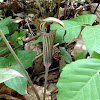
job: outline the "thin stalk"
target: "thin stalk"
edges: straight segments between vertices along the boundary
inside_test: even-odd
[[[50,65],[46,65],[48,66],[45,66],[45,78],[44,89],[43,100],[45,100],[46,94],[46,88],[48,75],[48,72]]]
[[[38,100],[40,100],[40,98],[37,92],[37,91],[34,86],[27,72],[22,64],[17,56],[12,48],[4,35],[0,29],[0,34],[4,41],[7,46],[16,60],[24,72],[28,80],[28,81],[32,87],[32,88],[36,95]]]

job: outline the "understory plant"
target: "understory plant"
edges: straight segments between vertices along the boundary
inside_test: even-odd
[[[57,30],[56,33],[55,43],[56,42],[63,43],[65,40],[65,42],[69,42],[76,38],[80,33],[81,32],[82,38],[87,49],[87,51],[81,52],[76,56],[76,61],[74,62],[72,62],[72,60],[68,53],[65,52],[64,49],[60,48],[62,56],[69,64],[64,65],[64,69],[63,67],[60,77],[60,78],[57,84],[58,90],[58,99],[56,100],[99,100],[100,98],[100,61],[100,25],[94,25],[94,23],[96,19],[96,15],[88,14],[89,15],[85,15],[79,16],[68,21],[67,20],[63,20],[63,22],[65,25],[66,30],[67,32],[65,36],[64,35],[64,40],[63,42],[64,29],[58,25],[56,24],[52,24],[51,26],[51,30]],[[90,59],[85,59],[85,56],[87,52],[88,51],[90,55]],[[84,25],[84,27],[81,31],[81,27],[83,27]]]
[[[26,51],[22,50],[20,51],[16,51],[16,54],[10,45],[8,41],[4,35],[5,34],[7,34],[6,30],[7,31],[8,31],[9,34],[9,30],[7,25],[9,22],[11,18],[12,17],[9,17],[5,19],[0,22],[0,35],[1,35],[0,39],[3,39],[4,42],[7,46],[12,54],[9,55],[8,58],[2,57],[0,57],[0,83],[4,82],[5,84],[6,85],[11,88],[13,89],[22,95],[25,93],[26,85],[27,87],[27,82],[29,82],[32,88],[36,95],[38,100],[40,100],[40,98],[30,78],[26,70],[25,69],[29,68],[31,65],[36,55],[36,52],[34,51]],[[17,33],[16,36],[17,34],[17,38],[18,38],[22,35]],[[21,43],[20,41],[19,44]],[[29,56],[29,61],[28,59]],[[21,42],[21,39],[20,40]],[[18,43],[18,40],[17,41]]]
[[[60,79],[59,80],[57,84],[58,90],[58,100],[99,100],[100,98],[100,72],[100,25],[95,25],[96,15],[90,14],[86,15],[84,15],[76,17],[70,20],[64,20],[60,21],[54,18],[48,18],[44,20],[40,28],[42,36],[37,39],[33,44],[36,43],[43,41],[44,35],[45,37],[49,33],[44,34],[45,28],[46,27],[44,27],[47,22],[54,22],[54,23],[50,25],[50,33],[51,31],[54,32],[55,30],[55,38],[54,43],[58,43],[61,44],[66,42],[67,43],[72,41],[79,36],[80,32],[82,36],[82,38],[87,49],[87,51],[80,52],[76,57],[76,61],[73,62],[71,57],[70,55],[64,48],[60,47],[59,47],[62,56],[68,64],[64,65],[62,70],[61,71]],[[11,70],[16,71],[17,75],[11,79],[12,78],[8,78],[7,80],[0,81],[0,82],[4,82],[7,86],[13,89],[19,93],[23,95],[25,92],[26,87],[27,83],[27,79],[26,76],[23,71],[20,67],[16,60],[14,58],[12,54],[11,54],[7,57],[9,58],[1,57],[0,58],[0,70],[1,72],[3,67],[4,69],[5,67],[6,73],[8,69],[13,69]],[[17,50],[19,51],[15,51],[15,52],[25,69],[28,69],[31,65],[36,55],[36,53],[35,51],[31,51]],[[2,25],[0,23],[0,28],[2,32],[4,35],[8,35],[9,33],[10,27],[8,30],[9,25],[8,25],[10,18],[9,16],[8,18],[3,20],[4,21]],[[54,45],[48,47],[48,44],[49,42],[47,44],[48,39],[46,39],[45,43],[42,45],[44,46],[46,45],[47,47],[44,47],[44,53],[48,51],[45,50],[51,50],[46,48],[50,48],[49,47],[52,49]],[[17,36],[16,41],[20,41],[18,37],[20,37],[16,31],[14,36],[13,34],[12,37],[13,37]],[[51,59],[46,59],[46,57],[44,57],[44,65],[49,62],[47,62],[45,61],[50,60],[49,64],[51,64]],[[90,54],[90,59],[85,59],[87,52]],[[50,54],[50,58],[52,55],[53,54]],[[15,77],[17,76],[22,76],[20,77]],[[1,36],[0,39],[2,39]],[[20,42],[19,42],[19,43],[23,44]],[[4,75],[5,77],[7,76],[5,75]],[[3,79],[2,76],[1,79]],[[66,33],[65,31],[66,29]],[[24,54],[24,58],[23,56]],[[23,77],[24,75],[24,79]]]

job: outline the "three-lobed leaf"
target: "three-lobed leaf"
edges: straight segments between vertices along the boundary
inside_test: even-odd
[[[93,59],[86,59],[78,60],[70,64],[66,65],[63,69],[62,74],[61,72],[60,78],[57,84],[58,90],[58,99],[56,100],[100,100],[100,83],[99,85],[100,81],[100,61],[99,59],[95,59],[91,58]]]
[[[65,40],[65,42],[69,42],[78,37],[79,34],[81,30],[81,28],[80,24],[74,21],[70,21],[64,20],[62,22],[64,23],[66,31],[67,31],[66,35],[64,36],[64,31],[65,32],[64,28],[54,23],[55,24],[51,24],[50,29],[51,30],[58,30],[56,31],[55,42],[57,43],[61,43],[59,44],[64,43]],[[63,39],[63,35],[64,37],[64,40]]]
[[[26,92],[25,91],[27,83],[27,79],[24,73],[17,62],[12,55],[11,53],[8,58],[9,59],[1,57],[0,58],[0,68],[10,68],[15,70],[22,74],[24,77],[25,78],[19,77],[17,77],[4,82],[7,86],[13,89],[22,95]],[[18,57],[26,70],[28,68],[31,66],[34,59],[36,55],[36,51],[26,51],[22,50],[20,51],[16,51],[16,53]]]
[[[29,68],[34,60],[35,57],[37,53],[35,52],[37,51],[29,51],[19,50],[21,51],[16,51],[16,54],[21,62],[25,68],[25,69]],[[19,66],[19,65],[15,59],[14,58],[12,54],[10,54],[9,57],[9,63],[14,66],[15,65]]]
[[[93,26],[86,26],[83,30],[81,34],[82,34],[82,37],[85,45],[87,49],[91,56],[92,56],[92,55],[94,51],[98,53],[99,55],[100,53],[100,25],[97,25]]]
[[[81,25],[85,24],[92,25],[96,19],[96,15],[90,14],[85,14],[87,15],[83,15],[76,17],[70,20],[75,21],[77,22]]]

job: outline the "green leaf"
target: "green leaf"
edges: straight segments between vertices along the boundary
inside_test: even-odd
[[[15,33],[11,35],[12,39],[12,41],[17,41],[18,39],[18,33],[19,35],[18,31],[15,31]]]
[[[92,54],[92,57],[95,58],[100,59],[100,54],[99,54],[94,51]]]
[[[85,14],[87,15],[82,15],[74,18],[70,20],[78,22],[80,25],[87,24],[92,25],[96,19],[96,15],[90,14]]]
[[[9,22],[11,18],[11,17],[12,16],[8,17],[0,21],[0,28],[6,26]]]
[[[74,1],[77,3],[84,5],[84,3],[83,2],[78,0],[79,1]]]
[[[4,35],[9,34],[9,31],[7,26],[3,26],[5,27],[1,27],[0,29]],[[0,34],[0,41],[2,37],[1,36]]]
[[[12,34],[15,32],[18,27],[18,24],[13,22],[10,22],[8,25],[9,33]]]
[[[58,99],[56,100],[100,100],[100,72],[99,74],[100,70],[100,60],[98,59],[85,59],[81,60],[78,60],[72,63],[67,65],[64,67],[62,72],[60,76],[59,82],[57,83],[58,91]]]
[[[41,36],[31,44],[35,44],[41,42],[42,42],[43,38],[43,36]]]
[[[11,68],[17,71],[23,75],[25,77],[23,78],[20,77],[14,78],[5,82],[5,84],[9,87],[13,89],[22,95],[26,92],[25,91],[27,84],[27,79],[24,73],[17,62],[12,55],[11,53],[9,56],[9,62],[11,66],[10,68]],[[28,68],[31,66],[36,55],[36,51],[26,51],[22,50],[20,51],[16,51],[16,53],[18,57],[26,70]]]
[[[23,44],[22,40],[18,40],[18,42],[20,45],[24,45]]]
[[[70,55],[63,47],[59,47],[60,51],[61,54],[63,58],[66,62],[71,63],[72,61],[72,59]]]
[[[9,22],[11,18],[12,17],[8,17],[0,21],[0,28],[4,35],[8,34],[9,32],[8,27],[6,26]],[[0,39],[1,41],[1,37],[0,35]]]
[[[29,51],[19,50],[21,51],[16,51],[16,54],[25,68],[25,69],[29,68],[32,64],[34,60],[34,59],[36,56],[36,51]],[[19,65],[15,59],[14,58],[12,54],[10,54],[9,57],[9,63],[12,65],[19,66]]]
[[[96,25],[94,26],[86,26],[83,30],[81,34],[82,34],[82,37],[85,45],[91,56],[92,56],[92,54],[94,51],[98,53],[99,55],[100,53],[100,25]]]
[[[26,32],[27,31],[21,31],[18,35],[18,37],[22,37],[25,36]]]
[[[66,66],[66,64],[64,65],[60,68],[59,72],[62,72],[64,67]]]
[[[86,57],[87,53],[87,51],[85,49],[83,52],[79,52],[76,56],[76,60],[83,59]]]
[[[9,59],[2,57],[0,57],[0,68],[9,68],[10,65],[10,68],[15,70],[22,74],[24,77],[25,78],[19,77],[17,77],[9,80],[5,82],[4,83],[9,87],[13,89],[22,95],[26,92],[25,91],[27,84],[27,79],[24,73],[19,65],[12,55],[11,53],[8,58]],[[16,51],[16,53],[18,57],[26,70],[28,68],[31,66],[36,55],[36,51],[26,51],[22,50],[20,51]]]
[[[0,58],[0,68],[7,68],[9,64],[9,62],[7,58],[1,57]]]
[[[18,93],[22,95],[26,92],[25,91],[27,84],[27,79],[24,73],[20,67],[20,65],[19,67],[16,63],[16,65],[11,65],[13,66],[9,67],[17,71],[23,75],[24,77],[25,78],[19,77],[17,77],[9,80],[3,83],[6,83],[4,84],[11,88],[18,92]]]
[[[65,32],[64,28],[60,26],[59,25],[54,23],[55,24],[51,24],[50,29],[51,30],[57,30],[56,33],[55,41],[56,43],[60,43],[60,44],[65,42],[69,42],[78,37],[79,34],[81,30],[81,27],[79,23],[72,21],[63,20],[62,22],[64,23],[65,27],[67,32],[65,36],[64,35],[64,31]],[[63,42],[63,35],[64,37],[64,40]]]
[[[18,72],[12,69],[6,68],[0,68],[0,83],[4,82],[10,79],[17,77],[25,77],[22,75]]]

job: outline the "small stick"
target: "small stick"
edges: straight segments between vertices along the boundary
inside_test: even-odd
[[[27,78],[29,82],[32,87],[32,88],[36,95],[38,100],[40,100],[40,98],[37,92],[37,91],[34,86],[29,76],[24,67],[17,56],[12,48],[4,35],[0,29],[0,34],[4,41],[7,46],[16,60],[24,72],[26,77],[27,77]]]

